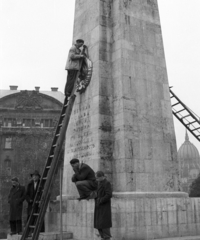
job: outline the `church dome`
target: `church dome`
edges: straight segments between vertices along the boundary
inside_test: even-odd
[[[200,171],[200,157],[198,149],[189,141],[189,138],[187,133],[186,131],[185,141],[181,146],[178,151],[178,157],[180,170],[181,180],[183,191],[188,192],[189,192],[189,188],[194,179],[196,179]]]
[[[200,165],[200,156],[198,150],[189,140],[189,138],[187,133],[186,131],[185,141],[181,146],[178,151],[178,157],[180,160],[189,161],[198,161]]]

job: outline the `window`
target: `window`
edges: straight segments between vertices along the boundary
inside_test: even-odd
[[[41,123],[41,127],[52,127],[53,126],[52,123],[52,119],[42,119]]]
[[[33,127],[35,125],[34,120],[35,119],[23,119],[23,124],[22,125],[26,127]]]
[[[12,138],[10,137],[6,137],[5,140],[5,149],[11,149],[12,147]]]
[[[9,127],[16,126],[16,119],[14,118],[4,118],[4,125],[5,127]]]

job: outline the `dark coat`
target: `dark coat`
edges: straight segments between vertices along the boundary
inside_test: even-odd
[[[101,182],[99,182],[99,183],[97,191],[97,197],[95,200],[94,220],[94,228],[99,229],[103,229],[112,227],[111,205],[112,192],[112,188],[110,182],[109,183],[106,179]]]
[[[25,187],[20,185],[19,186],[13,187],[11,189],[8,198],[8,202],[10,205],[10,221],[22,220],[22,216],[23,202],[25,198]]]
[[[95,173],[91,167],[86,164],[82,163],[78,171],[76,172],[75,173],[72,177],[72,182],[74,182],[86,180],[90,180],[95,181]]]
[[[26,201],[28,202],[27,215],[30,215],[31,213],[32,205],[37,191],[39,184],[39,180],[36,187],[36,189],[34,189],[34,181],[32,181],[27,185],[26,196]]]

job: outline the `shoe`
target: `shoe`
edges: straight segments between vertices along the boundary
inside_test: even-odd
[[[98,198],[97,197],[97,192],[95,191],[93,192],[91,192],[89,196],[88,195],[87,200],[92,199]]]
[[[84,197],[80,197],[76,199],[80,201],[88,198]]]

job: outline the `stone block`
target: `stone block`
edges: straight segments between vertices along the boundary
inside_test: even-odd
[[[60,240],[60,232],[47,232],[43,233],[40,233],[39,238],[39,240]],[[71,239],[73,238],[73,234],[69,232],[63,232],[63,239]]]
[[[191,236],[196,236],[198,234],[197,231],[197,225],[194,223],[190,223],[192,224],[188,224],[188,233],[187,234]]]
[[[169,225],[162,225],[162,238],[168,237],[170,235],[169,232]]]
[[[177,224],[178,223],[173,223],[173,221],[172,224],[170,222],[168,226],[169,226],[169,236],[174,237],[178,237],[179,235],[179,230]]]
[[[179,236],[188,236],[189,234],[188,232],[189,228],[188,230],[188,225],[185,223],[180,223],[179,228]]]

